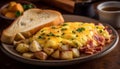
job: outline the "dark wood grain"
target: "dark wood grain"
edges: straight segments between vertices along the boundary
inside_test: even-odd
[[[120,40],[119,42],[113,51],[106,55],[100,58],[92,60],[82,63],[68,66],[57,67],[53,67],[39,66],[30,65],[22,63],[12,59],[7,56],[0,50],[0,69],[39,69],[37,68],[42,69],[49,69],[51,68],[56,69],[54,68],[59,69],[120,69]],[[36,4],[39,8],[46,9],[52,9],[60,11],[62,13],[67,13],[67,14],[69,13],[65,11],[57,8],[53,6],[45,5],[44,3],[38,2],[33,3]],[[10,23],[8,23],[5,21],[0,19],[0,35],[2,31],[2,30],[6,28]],[[7,2],[4,1],[0,1],[0,6],[1,6]],[[120,31],[118,28],[117,31],[119,34],[120,37]]]

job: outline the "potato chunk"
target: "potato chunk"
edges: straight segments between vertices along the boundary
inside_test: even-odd
[[[34,53],[35,57],[41,60],[43,60],[47,59],[47,54],[46,53],[41,51],[38,51]]]
[[[58,59],[59,57],[60,59],[60,51],[58,50],[56,50],[51,56],[54,58]]]
[[[21,53],[24,53],[29,51],[29,45],[22,43],[21,43],[17,45],[16,50]]]
[[[33,58],[34,56],[34,54],[32,53],[23,53],[22,56],[26,58]]]
[[[61,54],[61,59],[63,59],[68,60],[73,59],[73,55],[72,51],[62,51]]]
[[[42,49],[38,42],[34,40],[30,45],[30,47],[29,48],[31,52],[41,51]]]
[[[44,48],[43,51],[49,55],[51,55],[54,51],[54,49],[50,48]]]
[[[62,45],[60,48],[61,51],[69,50],[69,46],[67,45]]]
[[[75,56],[75,58],[80,56],[80,53],[78,49],[76,48],[72,48],[73,56],[74,58]]]

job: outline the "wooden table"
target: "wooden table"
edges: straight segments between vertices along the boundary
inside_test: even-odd
[[[0,69],[33,69],[37,68],[42,69],[47,69],[51,68],[55,69],[53,68],[60,69],[120,69],[120,46],[119,48],[120,44],[120,40],[118,44],[116,47],[113,51],[106,55],[100,58],[92,60],[82,63],[68,66],[56,67],[39,66],[30,65],[22,63],[12,59],[7,56],[0,50]],[[61,12],[62,13],[66,13],[71,14],[63,10],[53,7],[54,6],[49,7],[48,5],[44,5],[44,3],[38,2],[34,4],[36,4],[39,8],[48,8],[57,10]],[[8,24],[4,22],[4,21],[0,19],[0,34],[1,32],[4,28],[8,26]],[[6,1],[1,1],[0,4],[0,6],[4,4],[5,2]],[[120,31],[118,28],[117,30],[119,34],[120,37]]]

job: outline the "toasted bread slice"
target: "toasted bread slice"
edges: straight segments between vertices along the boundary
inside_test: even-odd
[[[1,41],[8,44],[12,44],[15,39],[19,40],[27,38],[31,36],[41,29],[42,28],[46,26],[57,25],[58,25],[64,22],[64,20],[61,14],[62,13],[57,12],[59,11],[49,10],[34,9],[30,9],[26,11],[25,11],[22,16],[21,16],[14,21],[7,29],[3,30],[1,38]]]

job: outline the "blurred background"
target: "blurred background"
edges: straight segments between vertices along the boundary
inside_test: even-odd
[[[5,4],[11,1],[29,1],[35,4],[35,6],[36,4],[38,8],[45,9],[50,9],[48,8],[57,10],[62,11],[63,14],[64,12],[70,14],[68,13],[73,13],[74,9],[75,2],[81,2],[88,1],[92,3],[92,4],[95,3],[97,3],[95,5],[99,3],[99,2],[110,1],[120,1],[118,0],[0,0],[0,7]]]

